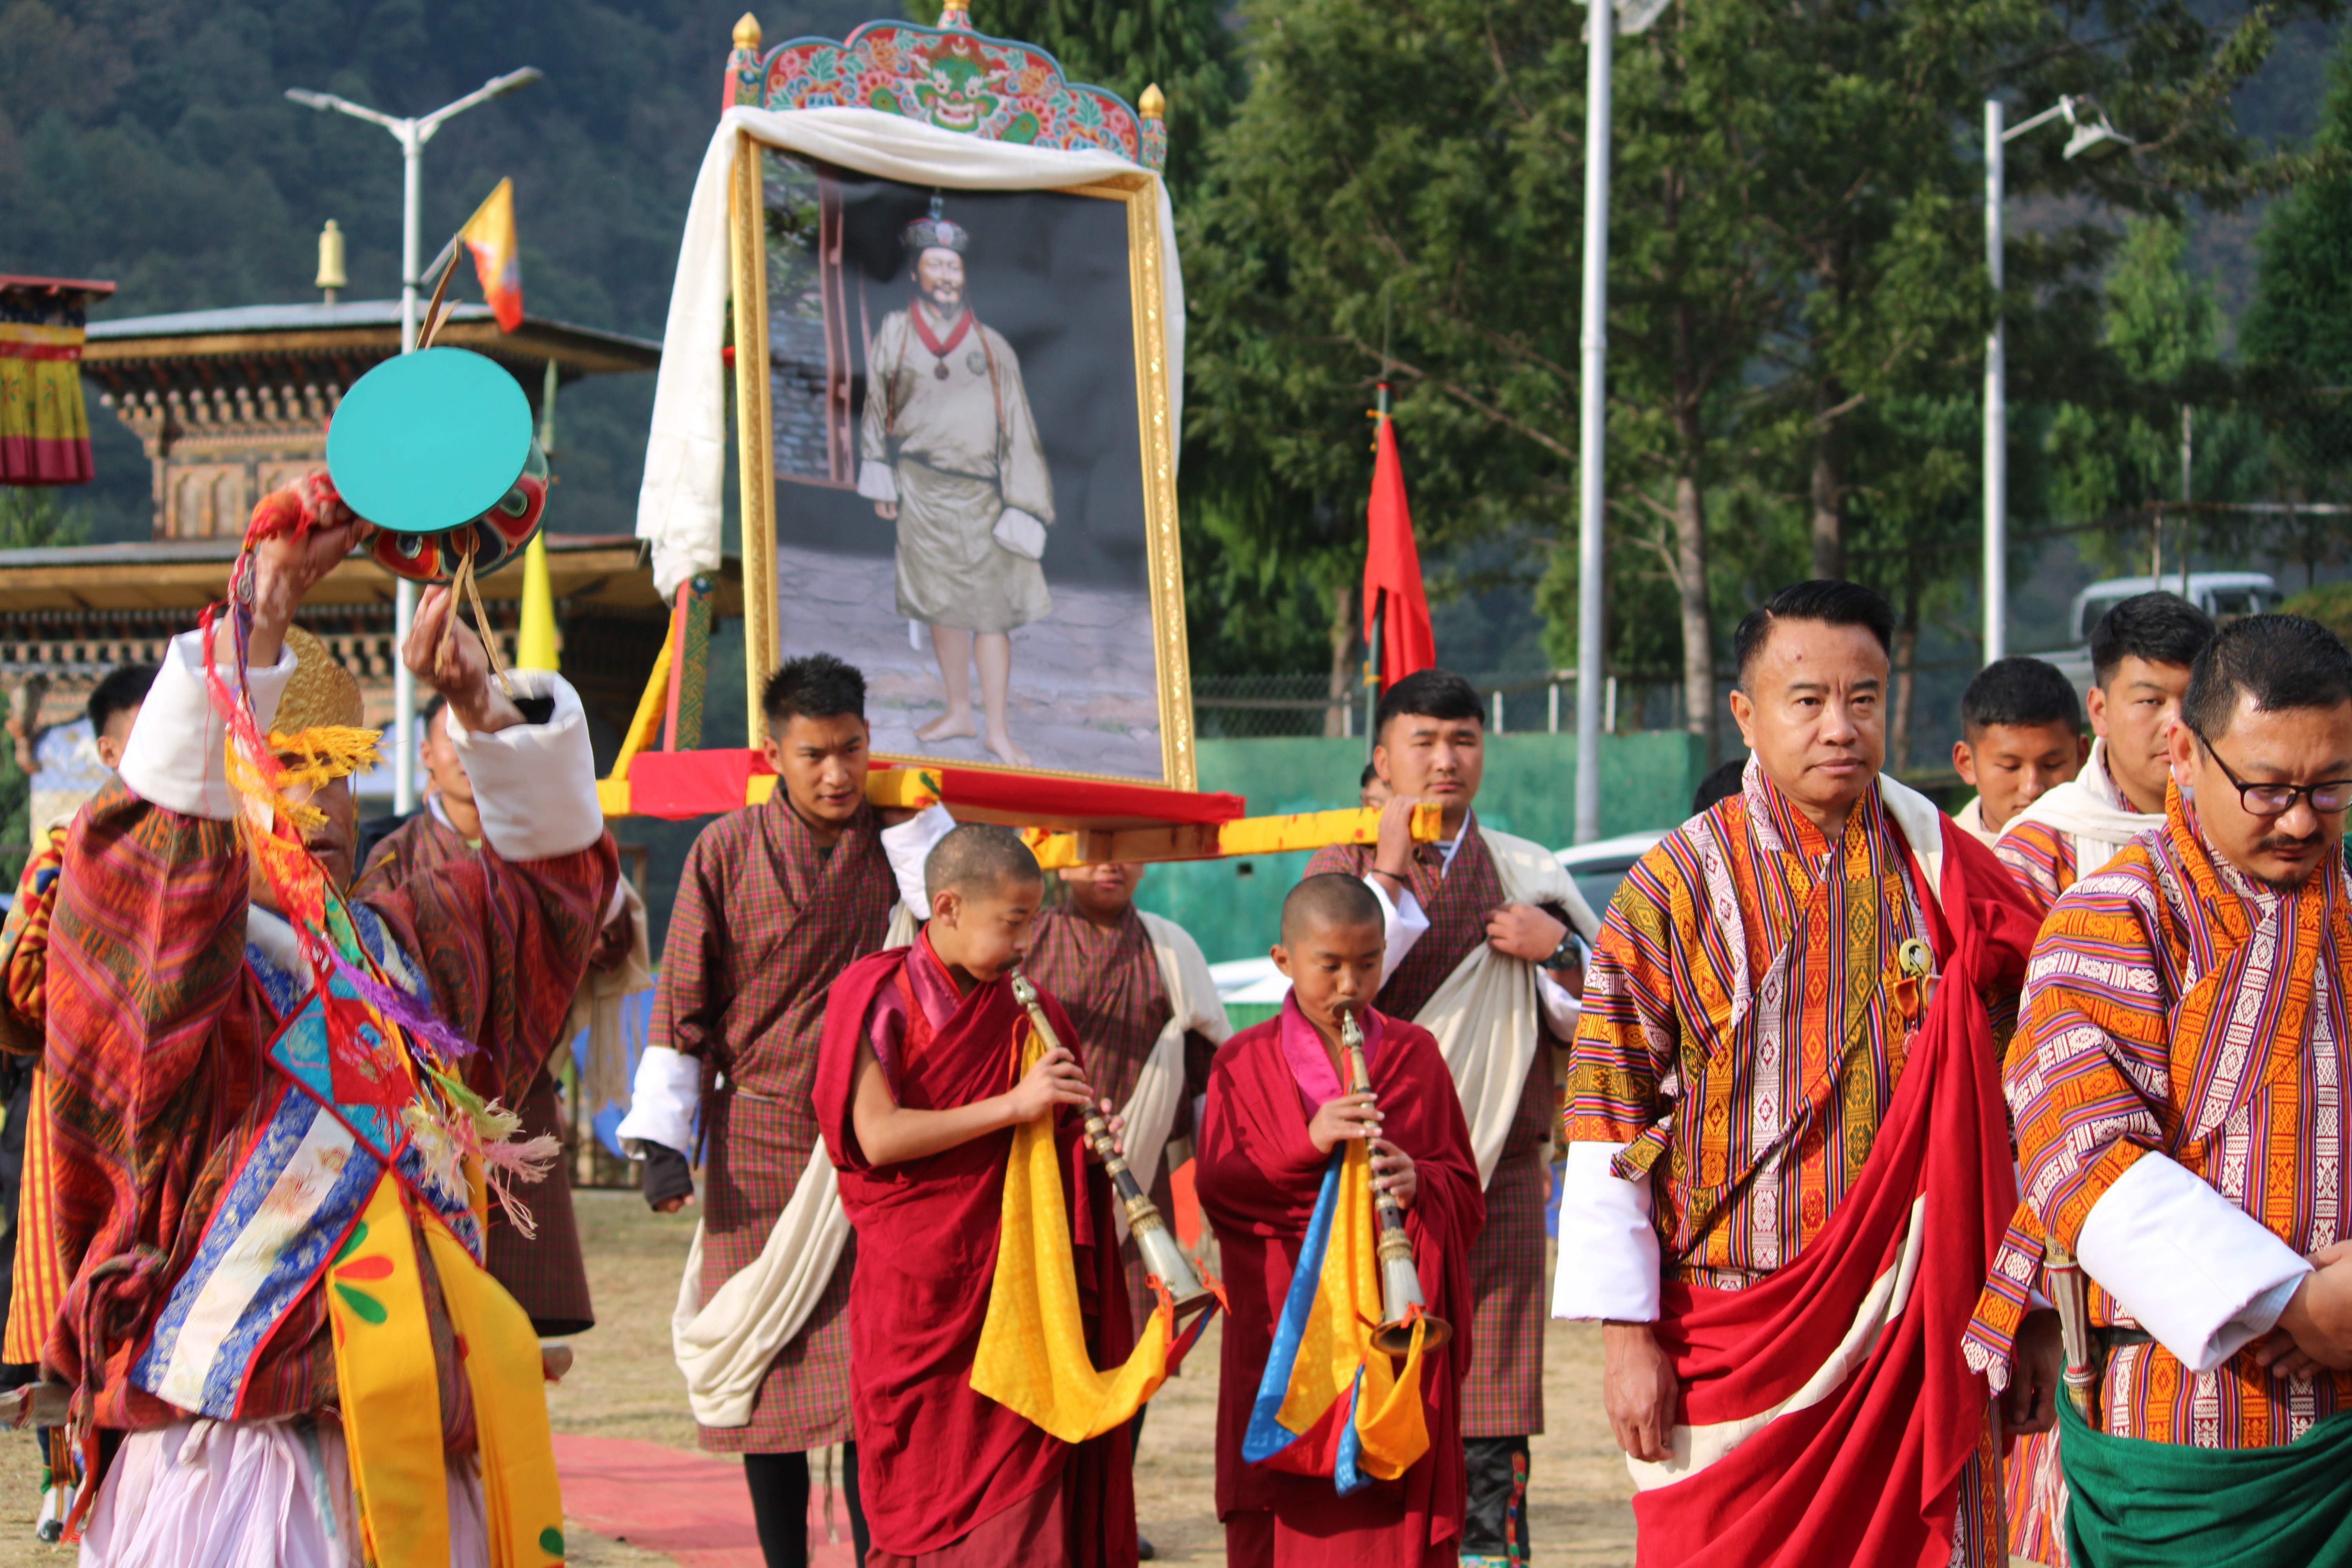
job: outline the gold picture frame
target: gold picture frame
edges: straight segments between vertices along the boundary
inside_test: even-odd
[[[1038,184],[1026,190],[1123,203],[1125,208],[1144,540],[1145,592],[1150,602],[1161,768],[1158,776],[1055,766],[1021,766],[950,755],[877,750],[876,756],[896,763],[980,768],[1003,773],[1195,790],[1197,774],[1177,510],[1175,412],[1169,386],[1164,267],[1172,237],[1162,233],[1157,180],[1140,171],[1067,185]],[[740,134],[730,192],[730,242],[740,496],[742,528],[747,735],[762,733],[759,689],[781,658],[782,608],[777,576],[779,494],[770,382],[770,312],[761,154],[772,152],[803,161],[803,155],[744,130]]]

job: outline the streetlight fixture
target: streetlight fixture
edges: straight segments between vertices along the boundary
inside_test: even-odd
[[[2004,143],[2062,116],[2073,128],[2063,157],[2100,156],[2134,145],[2112,126],[2105,113],[2086,99],[2063,95],[2056,106],[2004,129],[2004,105],[1996,99],[1985,102],[1988,268],[1995,306],[1986,360],[1983,420],[1984,512],[1983,526],[1983,659],[1989,664],[2004,657],[2007,606],[2007,489],[2005,327],[2002,315]]]
[[[414,353],[417,345],[421,204],[421,156],[424,148],[445,122],[469,109],[541,80],[543,73],[534,68],[523,68],[488,80],[482,87],[422,117],[397,118],[330,93],[297,89],[285,89],[288,100],[321,111],[340,112],[386,128],[401,143],[404,158],[403,275],[401,353]],[[415,710],[415,679],[394,649],[395,811],[404,815],[415,808],[415,749],[410,731]],[[404,647],[413,623],[419,590],[405,578],[397,584],[395,605],[395,644]]]

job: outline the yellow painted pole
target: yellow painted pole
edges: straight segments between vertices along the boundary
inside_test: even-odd
[[[554,670],[559,667],[551,575],[543,531],[533,535],[527,548],[522,587],[518,648],[518,665],[526,668]]]

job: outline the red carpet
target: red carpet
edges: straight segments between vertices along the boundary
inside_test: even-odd
[[[670,1558],[684,1568],[764,1568],[740,1460],[674,1449],[649,1442],[558,1434],[553,1438],[566,1515],[595,1532]],[[812,1568],[855,1568],[845,1502],[835,1490],[835,1517],[842,1541],[836,1544],[826,1542],[823,1516],[824,1495],[821,1472],[811,1479]]]

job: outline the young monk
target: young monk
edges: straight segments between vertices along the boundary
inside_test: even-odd
[[[850,1394],[871,1543],[866,1568],[1127,1568],[1138,1562],[1129,1435],[1124,1424],[1085,1443],[1066,1443],[971,1386],[995,1278],[1007,1163],[1016,1127],[1052,1117],[1087,1350],[1097,1368],[1116,1363],[1133,1343],[1108,1181],[1082,1143],[1083,1108],[1095,1102],[1069,1016],[1050,995],[1042,1003],[1063,1045],[1015,1075],[1029,1021],[1009,984],[1043,899],[1044,877],[1029,849],[1005,829],[965,824],[941,837],[924,863],[931,920],[912,945],[866,955],[845,969],[827,1006],[814,1100],[858,1245],[849,1302]]]
[[[1378,900],[1358,878],[1328,873],[1307,878],[1286,898],[1274,962],[1294,983],[1280,1016],[1234,1037],[1212,1066],[1196,1180],[1201,1200],[1218,1234],[1231,1314],[1223,1334],[1215,1497],[1234,1568],[1453,1564],[1463,1528],[1466,1487],[1460,1419],[1461,1376],[1468,1363],[1473,1303],[1467,1257],[1486,1215],[1468,1127],[1437,1043],[1425,1029],[1371,1009],[1384,970],[1384,921]],[[1306,1474],[1244,1458],[1254,1407],[1332,1151],[1349,1140],[1370,1140],[1375,1188],[1391,1191],[1404,1206],[1428,1312],[1453,1324],[1454,1341],[1423,1356],[1420,1376],[1427,1452],[1399,1477],[1341,1496],[1329,1474]],[[1341,1013],[1353,1011],[1363,1033],[1372,1094],[1348,1092],[1349,1068],[1339,1047]]]

